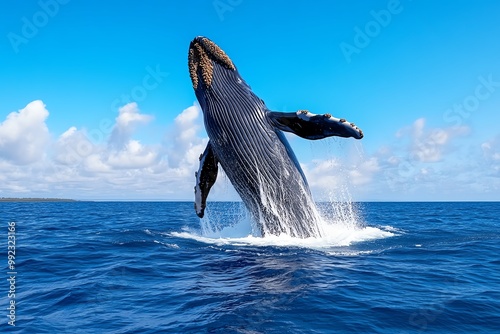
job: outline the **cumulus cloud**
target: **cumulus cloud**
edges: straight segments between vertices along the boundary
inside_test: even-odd
[[[95,174],[108,173],[112,171],[112,167],[110,165],[103,161],[102,157],[98,154],[94,154],[90,155],[83,161],[82,166],[83,171],[95,175]]]
[[[336,158],[316,160],[302,165],[311,187],[317,199],[322,199],[323,195],[340,191],[347,187],[354,198],[361,200],[428,200],[488,198],[498,198],[500,187],[500,135],[480,144],[465,140],[470,131],[467,127],[455,127],[433,128],[428,126],[425,119],[419,117],[411,125],[396,131],[395,141],[382,146],[374,152],[366,154],[354,146]],[[358,145],[364,145],[362,140]]]
[[[193,199],[194,172],[198,169],[198,158],[209,140],[203,130],[201,109],[196,103],[185,109],[175,118],[171,130],[165,128],[164,139],[160,144],[148,145],[141,142],[137,133],[139,127],[148,127],[153,118],[133,103],[121,107],[114,123],[107,126],[111,134],[97,142],[82,128],[73,125],[61,134],[50,134],[46,124],[49,113],[42,101],[33,101],[21,110],[10,113],[0,124],[0,196],[28,196],[103,199]],[[363,145],[369,137],[361,141],[326,141],[327,157],[305,162],[302,165],[316,200],[331,199],[331,194],[343,193],[348,187],[356,200],[391,200],[466,199],[476,195],[470,199],[497,199],[500,192],[500,134],[486,141],[462,143],[468,132],[466,127],[430,128],[425,119],[421,118],[397,132],[394,142],[388,143],[372,153],[363,153]],[[209,199],[235,200],[237,195],[221,169],[217,180]],[[350,199],[347,195],[336,200]],[[319,144],[323,152],[326,144]]]
[[[316,200],[334,200],[345,201],[351,199],[349,193],[362,194],[372,191],[370,187],[374,180],[381,172],[381,168],[379,164],[378,157],[366,155],[358,150],[362,143],[358,142],[353,142],[349,144],[343,143],[344,149],[340,149],[340,155],[326,159],[316,159],[308,163],[301,164],[311,189]]]
[[[349,173],[350,179],[353,185],[358,186],[362,186],[368,184],[372,182],[374,176],[381,170],[379,164],[377,157],[371,157],[361,161],[350,170]]]
[[[125,105],[119,109],[119,115],[117,116],[115,125],[113,128],[109,141],[110,145],[114,147],[119,149],[125,147],[128,143],[132,134],[138,125],[143,125],[149,123],[153,118],[151,115],[141,114],[136,102],[132,102]]]
[[[199,155],[202,154],[207,144],[208,140],[207,138],[200,138],[198,134],[201,128],[200,119],[201,110],[199,105],[195,104],[183,110],[174,120],[174,131],[167,137],[168,155],[168,162],[170,167],[174,168],[178,168],[181,166],[194,166],[198,164]]]
[[[99,142],[92,141],[86,130],[73,126],[59,135],[52,135],[52,140],[44,120],[50,115],[41,101],[34,101],[18,112],[11,113],[0,125],[0,179],[3,183],[0,196],[27,196],[93,198],[161,198],[184,199],[191,198],[194,181],[194,172],[198,167],[198,156],[203,151],[207,141],[200,133],[199,106],[193,106],[180,113],[175,122],[176,127],[171,131],[165,131],[165,142],[147,146],[134,137],[139,126],[148,126],[153,117],[140,111],[136,103],[130,103],[121,107],[113,125],[110,136]],[[169,166],[170,154],[176,163],[174,167]]]
[[[59,137],[54,144],[53,152],[54,156],[54,160],[58,163],[66,165],[73,165],[81,162],[95,151],[95,146],[90,141],[84,131],[80,130],[73,126],[59,136]]]
[[[74,126],[70,128],[59,137],[54,145],[54,160],[58,163],[68,165],[78,165],[85,171],[90,173],[107,172],[112,170],[137,169],[149,167],[157,163],[160,156],[160,151],[158,147],[153,147],[141,144],[140,141],[133,139],[133,133],[139,125],[145,125],[152,120],[152,116],[140,112],[136,103],[129,103],[119,109],[119,114],[116,119],[110,136],[107,142],[93,144],[85,130],[79,130]]]
[[[302,164],[301,166],[311,189],[318,193],[327,194],[345,183],[345,178],[344,167],[338,159],[321,160],[317,159],[306,164]]]
[[[107,162],[111,167],[121,169],[134,169],[147,167],[151,166],[155,163],[159,153],[152,148],[148,148],[142,145],[139,141],[133,140],[129,140],[123,149],[119,151],[112,151],[107,157]]]
[[[5,121],[0,124],[0,158],[19,165],[28,164],[36,161],[42,157],[45,152],[45,148],[50,138],[48,129],[45,122],[49,114],[42,101],[37,100],[30,103],[24,108],[17,112],[13,112],[8,115]]]
[[[500,135],[497,136],[481,144],[481,147],[484,159],[486,160],[486,167],[495,174],[500,175]]]
[[[413,123],[411,135],[411,154],[416,160],[424,162],[435,162],[440,161],[443,157],[443,155],[449,147],[451,140],[456,137],[462,136],[468,133],[468,128],[464,127],[451,127],[443,129],[439,128],[431,129],[426,129],[425,124],[426,122],[424,118],[419,118]],[[400,131],[398,136],[402,136],[404,132]]]
[[[496,137],[489,140],[481,144],[481,147],[483,151],[485,159],[491,161],[495,161],[500,163],[500,135],[497,135]]]
[[[384,189],[386,192],[380,192],[380,196],[390,199],[401,200],[401,194],[404,194],[403,200],[428,200],[490,198],[498,189],[499,181],[485,176],[485,165],[480,163],[483,158],[480,153],[479,145],[470,140],[468,136],[471,131],[468,127],[457,127],[431,128],[427,127],[425,119],[419,118],[412,125],[396,132],[397,141],[376,152],[373,156],[377,158],[380,166],[380,177],[375,180],[376,185],[372,189]],[[494,140],[482,144],[483,154],[493,168],[494,150],[489,150]]]

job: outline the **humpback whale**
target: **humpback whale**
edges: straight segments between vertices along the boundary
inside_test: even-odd
[[[321,237],[322,233],[319,222],[320,216],[313,200],[307,181],[298,161],[282,131],[290,132],[308,140],[316,140],[332,136],[362,138],[364,133],[354,124],[328,114],[314,114],[306,110],[300,110],[296,112],[283,112],[271,111],[242,78],[233,62],[221,48],[208,38],[199,36],[192,40],[189,47],[188,60],[189,71],[194,91],[203,113],[205,127],[210,140],[200,158],[200,166],[195,175],[196,179],[195,192],[195,211],[201,219],[204,215],[208,193],[216,180],[219,166],[221,166],[250,213],[254,225],[260,232],[261,236],[286,234],[296,238]]]

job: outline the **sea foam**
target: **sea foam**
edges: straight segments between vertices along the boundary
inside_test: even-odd
[[[317,204],[321,215],[321,221],[322,237],[296,238],[285,234],[261,236],[258,230],[254,227],[250,216],[242,203],[216,203],[215,209],[207,210],[207,214],[200,222],[201,229],[197,230],[187,229],[181,232],[174,232],[170,234],[175,237],[194,239],[200,242],[219,245],[250,246],[291,246],[311,248],[315,249],[348,246],[355,243],[391,237],[397,234],[388,227],[379,227],[369,226],[362,220],[354,203],[350,202],[330,202]]]

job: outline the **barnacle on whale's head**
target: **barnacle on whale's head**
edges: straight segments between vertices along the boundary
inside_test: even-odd
[[[199,81],[201,78],[202,84],[206,87],[211,87],[213,76],[214,63],[217,63],[226,68],[231,70],[235,70],[235,67],[232,61],[222,49],[209,39],[205,37],[196,37],[191,43],[189,48],[188,61],[189,70],[194,89],[198,88]]]

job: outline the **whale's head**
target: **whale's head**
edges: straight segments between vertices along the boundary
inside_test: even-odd
[[[189,71],[193,87],[195,91],[213,89],[214,76],[214,72],[219,71],[225,71],[237,73],[236,68],[231,60],[223,50],[211,40],[205,37],[197,36],[190,44],[188,58]]]

